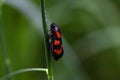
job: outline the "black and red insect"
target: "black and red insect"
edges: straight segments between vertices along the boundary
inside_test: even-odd
[[[62,41],[60,28],[54,23],[53,22],[50,26],[50,35],[49,33],[50,39],[50,50],[52,51],[52,55],[56,61],[63,56],[63,48]]]

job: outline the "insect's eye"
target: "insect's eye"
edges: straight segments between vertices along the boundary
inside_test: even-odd
[[[58,31],[58,27],[55,27],[55,30]]]

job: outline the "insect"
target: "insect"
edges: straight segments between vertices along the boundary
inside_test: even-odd
[[[53,22],[50,26],[50,35],[49,33],[50,39],[50,50],[52,51],[52,55],[56,61],[63,56],[63,48],[62,41],[60,28],[54,23]]]

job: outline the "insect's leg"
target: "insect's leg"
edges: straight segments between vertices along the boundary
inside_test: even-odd
[[[50,51],[52,48],[52,34],[50,32],[48,35],[48,45]]]
[[[50,48],[51,42],[51,38],[49,34],[47,38],[48,44],[49,49]]]
[[[53,51],[53,43],[51,41],[50,46],[50,50]]]

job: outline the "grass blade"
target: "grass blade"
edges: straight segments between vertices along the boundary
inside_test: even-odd
[[[42,16],[43,29],[45,42],[46,58],[48,69],[48,78],[49,80],[53,80],[53,74],[52,65],[50,52],[49,47],[48,33],[47,24],[47,20],[46,15],[45,11],[46,13],[45,8],[45,0],[41,0],[41,10],[42,14],[41,12]]]

